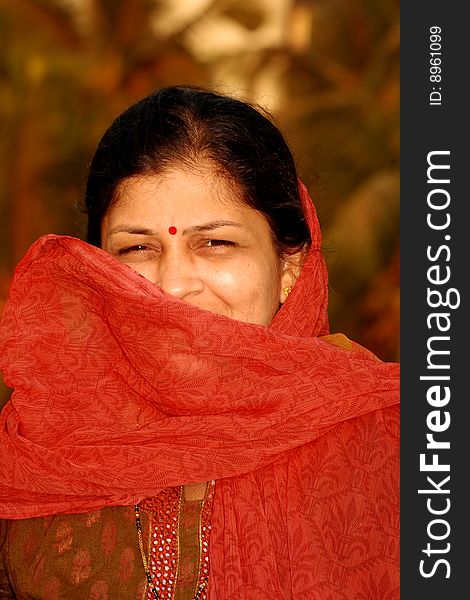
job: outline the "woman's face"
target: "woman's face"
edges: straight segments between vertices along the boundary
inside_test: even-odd
[[[296,272],[277,255],[268,220],[255,210],[238,202],[232,186],[222,178],[218,177],[208,169],[195,173],[176,169],[157,175],[133,177],[123,181],[119,186],[116,200],[107,211],[102,223],[102,247],[116,258],[161,287],[165,292],[195,306],[241,321],[263,325],[269,324],[285,298],[283,287],[294,284]]]

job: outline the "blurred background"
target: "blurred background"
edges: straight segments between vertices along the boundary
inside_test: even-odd
[[[323,232],[325,253],[330,275],[330,331],[340,331],[371,349],[383,360],[399,360],[399,0],[0,0],[0,293],[0,312],[6,299],[13,270],[31,243],[46,232],[82,236],[85,222],[76,208],[83,194],[88,164],[98,141],[110,122],[132,102],[160,87],[173,84],[196,84],[258,103],[270,110],[290,143],[301,175],[316,203]],[[0,401],[8,393],[0,386]]]

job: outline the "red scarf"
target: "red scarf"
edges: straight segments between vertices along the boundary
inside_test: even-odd
[[[103,251],[74,238],[47,235],[35,243],[17,268],[0,328],[0,366],[7,384],[16,390],[1,414],[0,517],[17,518],[90,511],[98,507],[129,504],[153,495],[163,487],[217,479],[211,543],[210,599],[335,598],[397,598],[398,464],[397,429],[398,365],[375,362],[365,353],[336,347],[317,337],[327,333],[327,275],[320,249],[320,232],[315,212],[304,186],[300,186],[313,242],[298,282],[269,327],[239,322],[192,306],[174,298]]]

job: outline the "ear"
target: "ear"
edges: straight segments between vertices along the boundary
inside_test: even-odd
[[[292,254],[285,254],[282,259],[281,269],[280,290],[280,304],[284,303],[288,295],[284,289],[288,286],[292,288],[299,276],[308,251],[308,246],[304,246],[302,249]]]

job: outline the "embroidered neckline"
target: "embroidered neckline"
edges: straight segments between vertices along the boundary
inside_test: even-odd
[[[212,510],[215,482],[211,480],[207,486],[205,497],[201,500],[188,500],[184,498],[184,491],[182,486],[163,489],[156,497],[146,499],[140,504],[134,505],[136,526],[142,560],[147,581],[147,600],[173,600],[177,587],[178,578],[180,574],[180,526],[181,512],[184,505],[196,503],[201,505],[198,522],[198,539],[199,543],[198,572],[193,600],[206,600],[209,574],[209,540],[211,527],[210,523]],[[140,514],[141,509],[145,510],[150,512],[148,553],[145,552],[142,534],[142,524]]]

